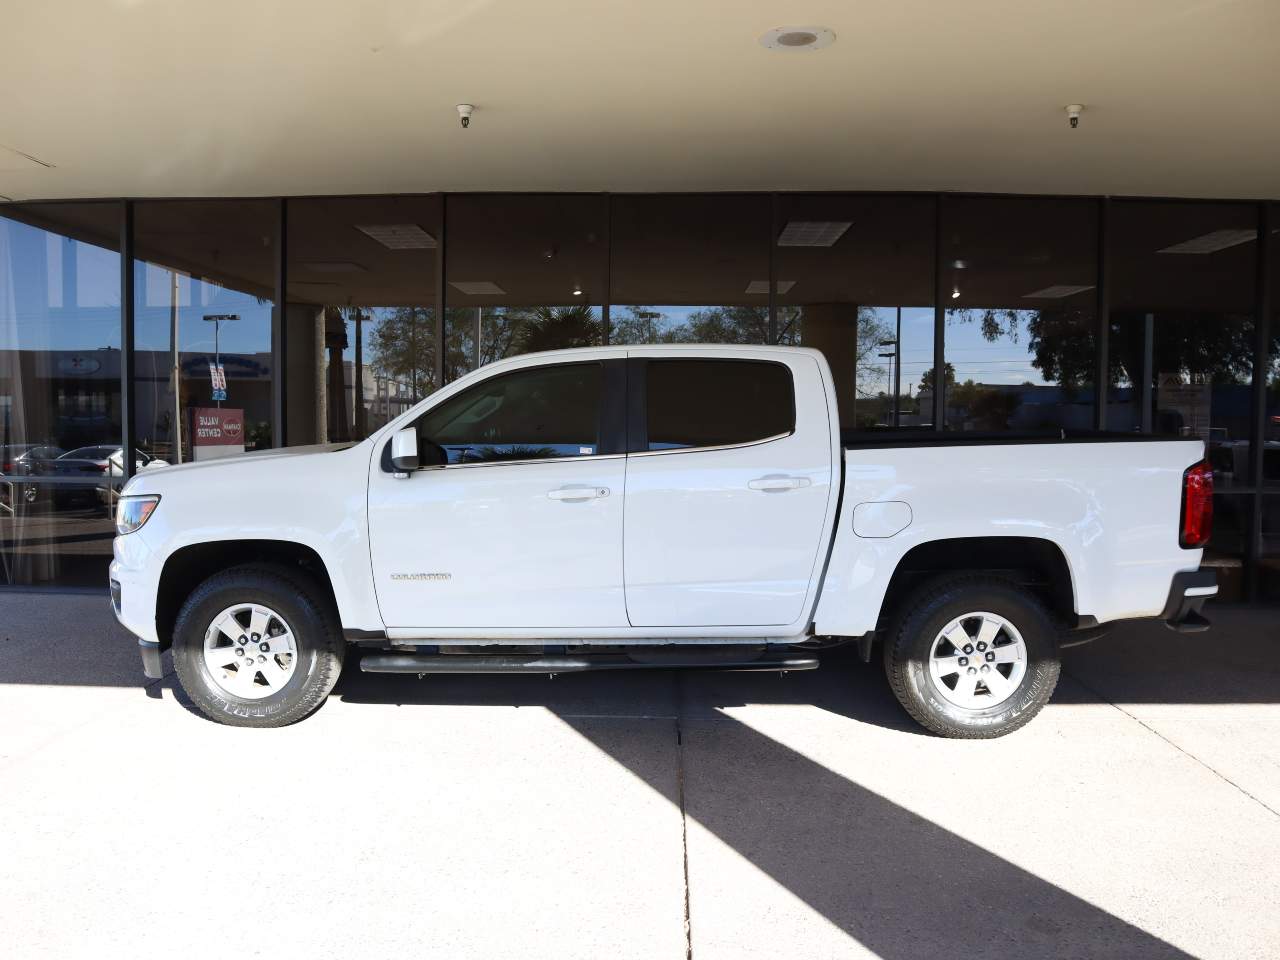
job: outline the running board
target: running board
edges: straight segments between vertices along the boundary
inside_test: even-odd
[[[751,658],[738,653],[735,657],[718,657],[707,653],[691,654],[647,652],[638,656],[626,654],[482,655],[409,653],[366,653],[360,660],[360,671],[373,673],[426,674],[556,674],[604,670],[681,669],[746,671],[797,671],[818,669],[819,663],[817,657],[786,655],[770,652]]]

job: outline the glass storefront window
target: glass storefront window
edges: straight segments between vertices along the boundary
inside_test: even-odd
[[[0,208],[0,583],[105,586],[114,533],[111,492],[122,471],[120,382],[121,354],[119,203],[7,204]]]
[[[530,352],[600,345],[604,337],[602,307],[607,295],[607,199],[600,195],[496,195],[452,195],[447,202],[448,249],[445,291],[447,339],[446,381],[501,358]]]
[[[1209,549],[1211,558],[1239,558],[1243,552],[1253,501],[1251,496],[1235,496],[1233,490],[1247,491],[1250,452],[1251,394],[1255,341],[1254,310],[1257,245],[1257,206],[1248,204],[1132,200],[1112,202],[1110,226],[1111,300],[1110,373],[1107,419],[1109,429],[1202,439],[1215,472],[1215,528]]]
[[[943,199],[939,271],[946,300],[944,337],[947,429],[998,431],[1088,430],[1094,426],[1097,341],[1097,200],[947,197]]]
[[[289,444],[363,439],[436,389],[436,280],[440,210],[440,199],[431,195],[301,199],[288,201],[289,252],[286,317],[290,350]]]
[[[775,244],[779,342],[817,348],[825,354],[834,375],[844,429],[917,428],[932,425],[932,394],[926,389],[933,364],[933,244],[935,199],[928,197],[819,194],[780,196]]]
[[[272,446],[272,337],[277,207],[273,201],[235,200],[140,201],[134,207],[135,431],[139,467],[204,460]]]
[[[611,202],[611,271],[610,343],[623,344],[693,342],[763,344],[768,342],[770,197],[764,195],[705,194],[691,195],[615,196]]]
[[[1263,476],[1261,524],[1262,530],[1261,554],[1263,558],[1260,573],[1261,593],[1272,599],[1280,599],[1280,232],[1280,203],[1270,208],[1270,224],[1272,231],[1269,244],[1270,260],[1269,267],[1271,315],[1270,322],[1264,415]]]

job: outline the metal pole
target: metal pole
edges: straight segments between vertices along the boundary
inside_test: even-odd
[[[363,357],[362,344],[362,329],[363,315],[359,308],[355,308],[354,323],[355,330],[353,391],[354,397],[353,424],[356,438],[363,440],[366,436],[366,423],[364,397]]]
[[[1273,226],[1270,203],[1260,203],[1256,269],[1255,335],[1250,436],[1249,485],[1252,489],[1244,563],[1244,598],[1249,601],[1257,600],[1259,592],[1259,569],[1263,552],[1262,518],[1267,405],[1267,376],[1271,360],[1269,352],[1273,306],[1275,294],[1271,284],[1271,250]]]
[[[934,380],[933,411],[933,429],[938,432],[945,429],[945,317],[944,294],[942,287],[942,276],[941,261],[942,257],[943,195],[938,195],[935,202],[934,257],[934,333],[933,356]]]
[[[171,270],[171,306],[170,329],[173,400],[173,426],[171,430],[174,463],[182,464],[182,430],[180,394],[179,310],[178,304],[180,292],[177,270]]]
[[[272,313],[272,446],[278,448],[287,445],[287,395],[286,391],[287,341],[286,283],[287,279],[287,201],[282,199],[278,201],[275,246],[276,255],[275,272],[275,304]]]
[[[1141,433],[1150,434],[1153,430],[1153,390],[1152,383],[1154,372],[1153,342],[1154,338],[1154,315],[1149,313],[1144,316],[1144,339],[1141,393]]]
[[[893,421],[895,429],[900,427],[901,364],[901,306],[897,306],[896,315],[895,351],[894,362],[894,414]]]
[[[122,481],[126,483],[133,477],[136,467],[134,453],[135,445],[135,430],[133,420],[135,413],[135,328],[133,235],[134,207],[132,201],[125,200],[121,202],[120,243],[121,282],[120,286],[121,308],[121,359],[120,370],[121,403]]]
[[[1108,263],[1109,259],[1109,234],[1110,198],[1105,197],[1100,200],[1098,214],[1097,247],[1097,363],[1095,375],[1095,428],[1100,431],[1106,430],[1110,372],[1109,349],[1110,328]]]

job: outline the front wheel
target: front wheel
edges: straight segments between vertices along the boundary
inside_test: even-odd
[[[318,709],[338,680],[346,646],[332,609],[309,579],[286,568],[247,566],[230,569],[205,580],[184,603],[175,624],[172,648],[175,670],[182,688],[201,712],[218,722],[238,726],[275,727],[294,723]]]
[[[929,583],[905,603],[905,611],[885,645],[885,668],[893,691],[908,713],[930,732],[953,738],[992,738],[1008,734],[1028,723],[1049,700],[1057,683],[1060,668],[1054,624],[1036,595],[1006,580],[976,576],[956,576]]]

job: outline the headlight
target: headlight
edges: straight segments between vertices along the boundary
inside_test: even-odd
[[[147,496],[126,496],[119,498],[116,516],[116,530],[119,535],[127,535],[141,528],[147,521],[160,501],[160,497],[156,495]]]

